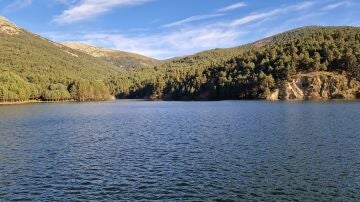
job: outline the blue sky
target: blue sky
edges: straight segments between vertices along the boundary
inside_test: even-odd
[[[310,0],[306,1],[294,0],[164,0],[0,0],[0,10],[1,14],[17,24],[30,31],[58,42],[69,41],[80,41],[94,45],[142,54],[160,59],[191,54],[207,49],[232,47],[251,42],[284,31],[306,25],[341,25],[360,26],[360,0]]]

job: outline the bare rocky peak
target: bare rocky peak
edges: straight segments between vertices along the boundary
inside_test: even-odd
[[[117,58],[117,59],[121,58],[125,58],[129,59],[130,58],[136,60],[140,62],[149,63],[157,62],[157,60],[141,55],[135,53],[127,52],[116,50],[105,48],[97,47],[80,42],[64,42],[60,44],[68,47],[85,53],[95,57],[102,57]]]
[[[104,57],[108,55],[107,53],[116,52],[113,50],[102,48],[95,47],[84,43],[78,42],[64,42],[63,45],[76,50],[79,50],[95,57]]]
[[[0,34],[16,35],[20,33],[21,32],[21,28],[17,26],[4,17],[0,16]]]

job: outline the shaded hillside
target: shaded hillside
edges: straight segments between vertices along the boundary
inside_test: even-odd
[[[109,62],[118,67],[126,69],[133,68],[139,68],[152,66],[159,63],[161,61],[158,61],[158,60],[141,55],[133,53],[126,52],[109,49],[96,47],[87,44],[76,42],[64,42],[62,44],[70,48],[81,51],[95,57],[104,59],[104,60]]]

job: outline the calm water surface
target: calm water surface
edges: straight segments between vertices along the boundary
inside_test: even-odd
[[[142,200],[189,201],[228,200],[233,201],[266,200],[292,200],[357,201],[360,197],[360,102],[330,102],[324,103],[308,102],[296,103],[274,102],[240,101],[206,102],[166,102],[116,101],[118,102],[74,104],[46,104],[11,106],[0,106],[0,201],[18,200],[59,201],[90,200],[103,201],[122,200],[127,201]]]

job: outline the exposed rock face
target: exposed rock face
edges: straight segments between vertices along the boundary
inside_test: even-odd
[[[278,100],[279,98],[279,93],[280,93],[279,89],[276,89],[275,91],[271,93],[269,97],[266,99],[271,100]]]
[[[275,90],[269,98],[271,100],[281,99],[284,100],[302,100],[325,99],[354,99],[359,98],[360,94],[360,82],[355,80],[356,79],[350,80],[344,75],[337,74],[326,72],[315,72],[308,74],[301,74],[297,76],[292,82],[287,82],[280,88]]]
[[[21,31],[21,29],[17,26],[15,25],[5,18],[1,16],[0,17],[0,34],[16,35],[20,33]]]

